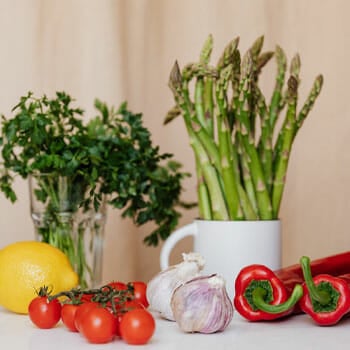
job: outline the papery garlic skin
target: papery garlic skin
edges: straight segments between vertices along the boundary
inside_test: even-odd
[[[233,317],[233,305],[227,293],[224,278],[215,274],[214,275],[197,277],[185,283],[177,288],[174,292],[171,301],[171,305],[174,317],[180,328],[185,332],[190,332],[211,333],[223,331],[230,323]]]
[[[162,317],[169,320],[174,321],[174,318],[170,303],[173,292],[179,286],[187,281],[192,279],[195,277],[200,275],[200,271],[203,269],[205,262],[202,256],[198,253],[189,253],[187,254],[183,253],[183,262],[176,265],[171,266],[165,270],[162,271],[155,276],[148,282],[146,294],[150,310],[157,312]]]

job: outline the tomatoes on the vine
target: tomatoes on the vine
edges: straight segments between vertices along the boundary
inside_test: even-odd
[[[56,299],[50,301],[47,296],[38,296],[33,299],[30,303],[28,309],[29,316],[32,322],[39,328],[46,329],[53,328],[59,321],[61,317],[61,306],[60,302]]]
[[[155,321],[151,313],[144,309],[134,309],[124,314],[120,322],[119,328],[120,334],[123,340],[129,344],[137,345],[146,344],[150,340],[154,333],[155,329]]]
[[[66,327],[69,330],[73,332],[78,332],[78,330],[76,327],[75,322],[75,318],[76,312],[78,309],[80,305],[66,303],[68,304],[63,304],[61,312],[61,318],[63,323]]]
[[[117,336],[121,337],[127,344],[146,344],[154,334],[155,328],[155,321],[151,313],[145,309],[149,306],[146,295],[147,284],[140,281],[136,281],[125,283],[118,281],[113,281],[101,287],[83,291],[76,289],[68,291],[64,291],[51,296],[47,287],[42,287],[38,292],[38,297],[32,300],[28,308],[29,316],[33,323],[40,328],[53,328],[61,319],[66,328],[73,332],[79,332],[85,337],[88,342],[99,344],[110,342]],[[66,297],[65,301],[61,305],[59,297]]]
[[[110,311],[105,308],[101,307],[89,309],[85,314],[80,324],[80,333],[91,343],[95,343],[97,344],[111,342],[117,333],[117,319]]]

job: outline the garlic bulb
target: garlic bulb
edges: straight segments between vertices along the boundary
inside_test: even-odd
[[[183,253],[183,262],[176,265],[171,266],[165,270],[164,270],[159,273],[148,282],[146,294],[151,310],[158,312],[160,316],[166,319],[174,321],[174,319],[170,303],[173,292],[178,286],[191,279],[199,275],[204,266],[204,260],[200,254],[196,253],[189,253],[187,254]]]
[[[185,332],[189,332],[212,333],[222,331],[228,326],[232,319],[233,315],[233,306],[226,290],[224,278],[215,274],[208,276],[201,276],[193,279],[178,287],[174,292],[171,301],[171,305],[174,317],[180,328]]]

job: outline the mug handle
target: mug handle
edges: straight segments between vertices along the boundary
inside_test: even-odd
[[[176,243],[182,239],[187,236],[193,235],[194,237],[197,233],[197,226],[195,222],[186,225],[173,232],[166,240],[161,250],[160,257],[160,262],[161,270],[163,270],[169,267],[169,257],[172,250],[176,244]]]

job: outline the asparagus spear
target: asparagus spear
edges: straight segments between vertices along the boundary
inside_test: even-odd
[[[266,104],[265,98],[258,87],[256,90],[257,96],[256,101],[256,106],[260,117],[261,129],[261,134],[260,139],[258,145],[258,149],[263,168],[264,173],[267,187],[269,193],[271,192],[273,176],[272,167],[273,160],[272,137],[272,130],[268,113],[268,108]]]
[[[232,149],[230,146],[231,138],[227,115],[227,99],[226,92],[232,71],[232,65],[228,65],[221,71],[220,78],[217,82],[216,89],[216,93],[218,108],[218,113],[217,117],[218,125],[218,137],[219,149],[221,164],[221,168],[224,187],[229,214],[232,219],[236,219],[239,216],[240,210],[239,196],[237,186],[238,180],[238,176],[233,165],[233,158]]]
[[[250,131],[254,139],[255,138],[256,110],[257,109],[253,107],[256,105],[255,95],[254,91],[256,87],[258,81],[258,77],[260,72],[259,64],[264,65],[264,61],[268,62],[269,58],[269,54],[260,56],[261,51],[263,47],[264,40],[264,36],[260,36],[260,37],[256,39],[249,50],[252,62],[252,76],[250,80],[250,88],[248,91],[249,95],[247,100],[249,105],[249,109]],[[260,61],[261,58],[261,63]]]
[[[311,90],[303,106],[298,115],[297,121],[296,124],[296,132],[299,130],[314,104],[321,91],[323,83],[323,75],[318,75],[315,80]]]
[[[287,60],[285,54],[283,50],[280,46],[276,46],[275,53],[277,64],[277,74],[275,83],[275,87],[273,92],[270,104],[270,119],[271,129],[273,132],[281,107],[282,91],[284,84],[286,68],[287,68]]]
[[[239,50],[236,49],[233,53],[232,60],[232,77],[231,81],[232,93],[231,103],[228,107],[229,109],[228,114],[229,122],[231,133],[233,132],[233,129],[235,121],[236,107],[238,105],[239,93],[240,80],[241,70],[241,56]]]
[[[197,78],[195,86],[195,105],[197,117],[198,119],[212,137],[213,131],[213,123],[210,102],[210,87],[211,89],[210,83],[213,79],[210,77],[208,77],[205,83],[205,77],[201,75],[197,75]],[[200,54],[200,64],[204,67],[208,67],[209,62],[213,47],[213,39],[210,34],[204,44]]]
[[[298,79],[293,75],[291,75],[288,81],[288,107],[286,115],[285,122],[283,126],[282,135],[282,147],[279,153],[278,162],[276,165],[276,171],[273,186],[272,198],[273,216],[277,219],[286,178],[286,172],[290,156],[290,153],[295,133],[296,123],[297,94],[298,90]]]
[[[301,64],[299,55],[297,54],[292,58],[290,66],[290,75],[294,77],[296,79],[298,86],[300,81],[299,77],[300,69]],[[281,154],[281,149],[283,146],[284,126],[283,124],[281,132],[278,135],[278,136],[274,149],[275,156],[274,163],[274,168],[279,162],[279,158]],[[288,87],[285,100],[288,100],[290,97],[290,91],[289,87]],[[285,118],[284,123],[288,122],[287,118]]]
[[[237,113],[237,118],[239,123],[239,127],[237,130],[237,135],[242,142],[242,146],[248,157],[248,162],[250,171],[253,181],[260,218],[264,220],[269,220],[272,216],[272,209],[261,164],[250,129],[249,113],[248,96],[249,84],[252,77],[252,60],[250,51],[248,51],[243,60],[242,65],[243,88],[241,94],[239,107]]]

